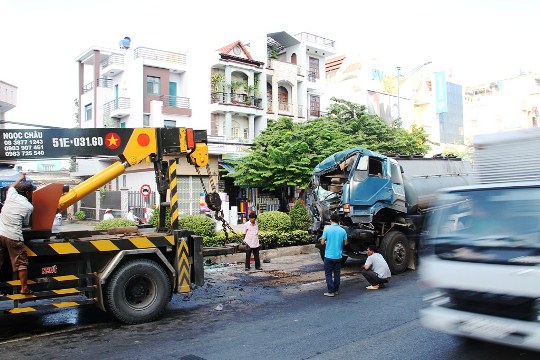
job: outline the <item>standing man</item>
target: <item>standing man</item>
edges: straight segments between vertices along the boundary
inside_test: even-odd
[[[243,231],[244,235],[244,241],[249,247],[246,251],[245,271],[250,271],[250,266],[251,252],[253,251],[254,258],[255,262],[255,268],[258,270],[262,270],[260,260],[259,254],[260,246],[258,235],[258,225],[256,221],[257,215],[253,212],[249,214],[249,221],[245,223]]]
[[[24,244],[24,240],[22,231],[23,225],[28,225],[33,211],[33,206],[31,203],[33,191],[36,189],[30,182],[25,181],[25,173],[20,173],[19,177],[8,189],[5,202],[0,215],[0,266],[2,265],[6,252],[8,253],[11,261],[13,272],[18,272],[18,276],[21,284],[20,293],[26,295],[31,295],[34,293],[27,286],[27,276],[28,259]]]
[[[376,290],[384,287],[384,283],[388,282],[388,280],[391,276],[391,272],[386,261],[385,260],[382,255],[376,252],[376,245],[369,245],[367,251],[368,257],[362,270],[361,269],[361,273],[370,284],[370,285],[365,288],[371,290]]]
[[[348,244],[347,233],[339,224],[339,215],[334,213],[330,216],[331,225],[326,227],[323,232],[321,239],[321,244],[325,245],[324,266],[326,281],[328,292],[323,293],[326,296],[333,297],[339,294],[340,280],[340,276],[343,246]]]

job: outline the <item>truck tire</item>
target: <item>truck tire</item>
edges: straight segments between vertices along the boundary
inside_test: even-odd
[[[155,261],[148,259],[131,260],[121,265],[115,270],[106,287],[104,297],[107,310],[117,319],[123,323],[128,324],[135,324],[153,321],[162,315],[172,295],[172,287],[168,276],[164,269]]]
[[[409,263],[409,259],[411,255],[411,251],[408,245],[408,240],[405,234],[399,231],[389,231],[384,237],[381,243],[381,253],[387,262],[392,274],[398,274],[404,272],[407,268]]]

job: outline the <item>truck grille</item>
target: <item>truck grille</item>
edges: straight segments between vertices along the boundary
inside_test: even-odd
[[[452,309],[493,316],[526,321],[535,321],[537,311],[534,306],[535,299],[532,298],[506,295],[472,291],[458,290],[445,290],[451,299],[447,306]]]

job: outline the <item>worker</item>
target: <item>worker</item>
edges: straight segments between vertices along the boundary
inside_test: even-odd
[[[103,220],[109,220],[114,219],[114,216],[111,209],[107,208],[105,211],[103,218]]]
[[[2,264],[7,251],[11,261],[13,272],[18,272],[18,276],[21,284],[20,293],[24,295],[31,295],[34,293],[27,287],[28,275],[28,257],[25,248],[23,235],[22,231],[23,225],[28,225],[30,221],[30,217],[33,211],[32,198],[32,193],[37,188],[25,179],[25,173],[20,173],[18,178],[8,189],[5,202],[0,215],[0,268]]]
[[[136,216],[133,211],[133,208],[130,208],[126,216],[126,220],[127,219],[134,222],[138,224],[141,224],[142,222],[139,217]]]

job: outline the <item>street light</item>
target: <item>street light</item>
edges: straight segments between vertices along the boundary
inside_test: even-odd
[[[397,106],[398,114],[397,119],[400,119],[400,71],[401,67],[399,66],[397,66]]]
[[[398,99],[397,106],[398,114],[397,119],[400,119],[400,75],[401,66],[397,66],[397,95]],[[432,61],[428,61],[423,64],[416,67],[404,75],[404,80],[419,70],[423,67],[432,63]]]

